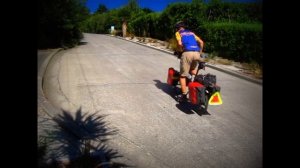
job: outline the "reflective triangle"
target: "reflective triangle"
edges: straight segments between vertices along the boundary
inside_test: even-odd
[[[215,92],[210,98],[209,101],[209,105],[221,105],[223,103],[222,100],[221,96],[219,92]]]

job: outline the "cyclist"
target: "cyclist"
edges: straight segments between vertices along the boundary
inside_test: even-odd
[[[175,34],[178,46],[181,51],[183,51],[182,55],[180,59],[180,78],[181,92],[182,92],[178,97],[178,101],[182,102],[187,100],[187,94],[186,77],[190,77],[190,74],[195,75],[196,75],[197,60],[198,61],[203,61],[201,57],[200,57],[204,44],[203,40],[199,37],[193,32],[184,28],[186,27],[184,23],[185,22],[180,21],[175,24],[176,32]]]

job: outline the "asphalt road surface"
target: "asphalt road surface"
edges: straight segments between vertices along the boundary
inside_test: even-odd
[[[92,113],[96,112],[101,115],[107,115],[104,120],[109,124],[108,128],[118,129],[118,133],[110,136],[110,139],[106,142],[108,146],[118,152],[122,156],[114,159],[119,162],[138,167],[156,168],[161,167],[174,167],[179,168],[188,167],[192,168],[199,167],[203,168],[210,167],[235,168],[257,168],[262,167],[262,86],[209,68],[200,73],[211,73],[217,75],[217,82],[221,87],[223,106],[209,106],[206,114],[199,112],[187,104],[179,105],[173,97],[174,91],[166,84],[167,72],[169,67],[179,68],[179,60],[172,55],[109,36],[96,34],[84,34],[84,39],[78,47],[60,52],[53,57],[47,69],[44,80],[44,91],[46,96],[53,105],[75,115],[76,111],[80,108],[83,112]]]

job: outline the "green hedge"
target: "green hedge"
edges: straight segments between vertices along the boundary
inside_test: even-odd
[[[258,23],[249,24],[245,23],[205,23],[202,28],[202,32],[198,34],[201,36],[205,43],[205,52],[211,53],[212,52],[217,52],[219,56],[233,60],[245,62],[249,62],[253,61],[259,63],[257,64],[262,64],[262,24]]]
[[[138,17],[130,22],[129,23],[129,31],[134,34],[138,36],[145,36],[152,37],[156,37],[159,32],[158,33],[157,25],[159,14],[157,13],[148,13],[150,14],[145,14]]]

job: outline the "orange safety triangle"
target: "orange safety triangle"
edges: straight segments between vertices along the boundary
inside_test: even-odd
[[[215,92],[210,98],[209,101],[209,105],[221,105],[223,103],[222,100],[221,96],[219,92]]]

